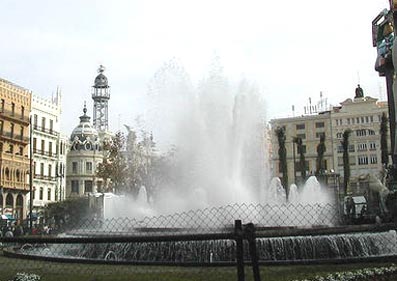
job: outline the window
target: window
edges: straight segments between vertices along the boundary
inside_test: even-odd
[[[9,147],[9,151],[7,151],[11,154],[15,153],[14,152],[14,146],[10,144]]]
[[[306,145],[302,145],[300,150],[300,147],[298,147],[297,152],[300,153],[301,153],[301,149],[303,154],[306,153]]]
[[[76,162],[72,162],[72,171],[73,173],[77,173],[78,165],[78,163]]]
[[[349,126],[351,122],[350,118],[347,118],[347,123]]]
[[[74,193],[79,193],[79,184],[78,180],[71,180],[71,192]]]
[[[324,128],[325,124],[324,126],[324,122],[316,122],[315,125],[316,128]]]
[[[301,130],[305,129],[305,124],[297,124],[296,126],[296,130]]]
[[[370,129],[368,129],[368,135],[375,135],[375,131]]]
[[[356,119],[356,123],[359,124],[360,122],[360,118],[358,116]]]
[[[342,145],[338,145],[337,150],[338,153],[343,153],[343,146]]]
[[[49,187],[47,190],[47,200],[50,201],[51,201],[51,190]]]
[[[19,170],[17,168],[16,173],[16,178],[17,182],[20,182],[21,180],[21,174]]]
[[[370,163],[373,164],[377,164],[377,155],[373,154],[375,155],[370,155]]]
[[[33,138],[33,153],[36,153],[37,145],[37,138]]]
[[[364,155],[359,155],[358,158],[358,165],[367,165],[368,163],[368,156]]]
[[[12,122],[10,125],[10,135],[12,139],[14,136],[14,125]]]
[[[45,150],[45,140],[41,140],[41,154],[44,154]]]
[[[5,100],[3,99],[1,99],[1,109],[0,107],[2,113],[3,111],[4,113],[5,104]]]
[[[24,106],[21,106],[21,119],[23,119],[25,114],[25,110]]]
[[[20,128],[20,139],[23,140],[24,134],[24,128],[22,125]]]
[[[20,146],[19,149],[19,155],[23,156],[23,150],[24,150],[23,146]]]
[[[361,117],[361,123],[364,123],[364,117]]]
[[[316,134],[316,138],[320,138],[322,135],[325,139],[325,132],[317,132]]]
[[[369,116],[366,116],[365,118],[365,122],[368,123],[369,123]]]
[[[42,117],[41,128],[42,126],[42,131],[45,131],[45,124],[46,122],[45,117]]]
[[[36,196],[35,192],[36,194],[36,187],[33,187],[32,193],[33,199],[34,200]]]
[[[44,188],[42,187],[40,187],[39,198],[39,200],[43,200],[43,198]]]
[[[3,132],[3,121],[0,120],[0,133],[2,136]]]
[[[34,129],[37,129],[38,123],[38,118],[37,114],[34,114],[34,122],[33,120],[34,124],[33,122],[34,126]]]
[[[11,103],[11,113],[14,117],[15,113],[15,103]]]
[[[54,120],[50,119],[50,127],[49,130],[51,134],[53,131],[53,121]]]
[[[367,149],[367,144],[365,143],[359,143],[357,146],[357,151],[366,151]]]
[[[44,174],[44,163],[40,163],[40,175],[43,176]]]
[[[374,142],[370,142],[369,145],[369,150],[376,150],[376,143]]]
[[[52,177],[52,166],[50,163],[48,166],[48,177]]]
[[[84,181],[84,187],[85,191],[83,192],[88,193],[93,191],[93,182],[91,180],[88,180]]]
[[[298,134],[295,136],[302,139],[302,140],[306,139],[306,134]]]
[[[49,151],[49,156],[52,156],[52,142],[49,142],[49,148],[48,153]]]
[[[86,162],[86,173],[92,173],[92,162]]]
[[[375,121],[374,120],[373,116],[370,116],[370,121],[371,123]]]
[[[344,134],[340,132],[336,134],[336,136],[338,139],[342,139],[343,135]]]
[[[348,150],[350,152],[355,152],[355,148],[354,144],[350,144],[352,145],[349,145]]]
[[[356,130],[356,136],[366,136],[366,130],[364,129],[359,129],[361,130]]]

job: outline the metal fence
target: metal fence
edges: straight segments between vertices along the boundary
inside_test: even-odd
[[[92,219],[65,221],[53,226],[53,230],[48,234],[24,235],[0,238],[3,250],[0,259],[0,280],[9,280],[18,272],[34,273],[43,276],[43,280],[232,280],[262,280],[267,266],[275,264],[299,264],[333,262],[358,262],[374,260],[389,260],[395,257],[397,253],[395,224],[378,224],[347,226],[340,225],[336,205],[254,205],[238,204],[216,208],[211,208],[155,217],[146,217],[142,219],[121,218],[104,220]]]

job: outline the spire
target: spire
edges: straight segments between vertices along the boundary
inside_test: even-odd
[[[85,100],[84,103],[83,113],[84,113],[81,117],[80,115],[80,121],[83,122],[88,122],[90,121],[90,117],[86,114],[87,113],[86,102]]]

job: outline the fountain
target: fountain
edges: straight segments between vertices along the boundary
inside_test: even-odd
[[[110,233],[123,233],[141,235],[147,234],[148,229],[168,234],[172,231],[220,232],[231,226],[235,219],[251,222],[262,228],[299,226],[310,227],[337,224],[337,210],[331,197],[325,193],[315,177],[310,177],[302,188],[291,184],[288,200],[279,178],[270,179],[266,140],[264,133],[265,120],[263,99],[259,91],[247,81],[243,81],[235,88],[223,75],[219,63],[215,62],[208,77],[201,82],[196,91],[192,85],[185,71],[176,63],[172,61],[159,70],[151,81],[149,95],[152,100],[153,108],[147,112],[148,127],[158,139],[159,150],[167,150],[171,145],[176,147],[174,168],[170,171],[173,180],[163,184],[149,201],[146,188],[142,186],[136,199],[125,196],[113,196],[105,205],[105,221],[98,232],[102,234],[111,229]],[[235,241],[221,241],[122,243],[63,247],[62,252],[53,251],[52,256],[124,261],[196,261],[233,261],[235,257]],[[397,252],[395,248],[384,250],[381,245],[385,239],[396,239],[396,232],[389,232],[376,236],[342,235],[311,237],[262,238],[257,241],[259,256],[264,260],[303,259],[316,259],[330,257],[393,255]],[[114,218],[131,217],[130,225],[115,224]],[[22,251],[34,255],[42,255],[39,251],[27,247]],[[77,230],[71,235],[84,235],[85,230]]]

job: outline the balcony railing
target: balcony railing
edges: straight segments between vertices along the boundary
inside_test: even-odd
[[[34,179],[45,180],[52,181],[56,181],[56,177],[54,176],[48,176],[40,174],[34,174]]]
[[[10,131],[0,131],[0,136],[1,136],[10,140],[15,141],[21,142],[26,144],[29,143],[29,137],[26,137],[22,135],[16,134]]]
[[[12,118],[10,119],[21,121],[28,124],[29,122],[29,115],[22,114],[17,112],[5,109],[1,109],[0,107],[0,115],[5,116],[3,117]]]
[[[54,136],[58,136],[60,134],[52,129],[47,129],[47,128],[35,125],[33,125],[33,127],[34,131],[39,132],[43,132]]]
[[[56,153],[42,150],[37,149],[33,148],[33,152],[35,155],[39,155],[55,158],[57,157]]]

